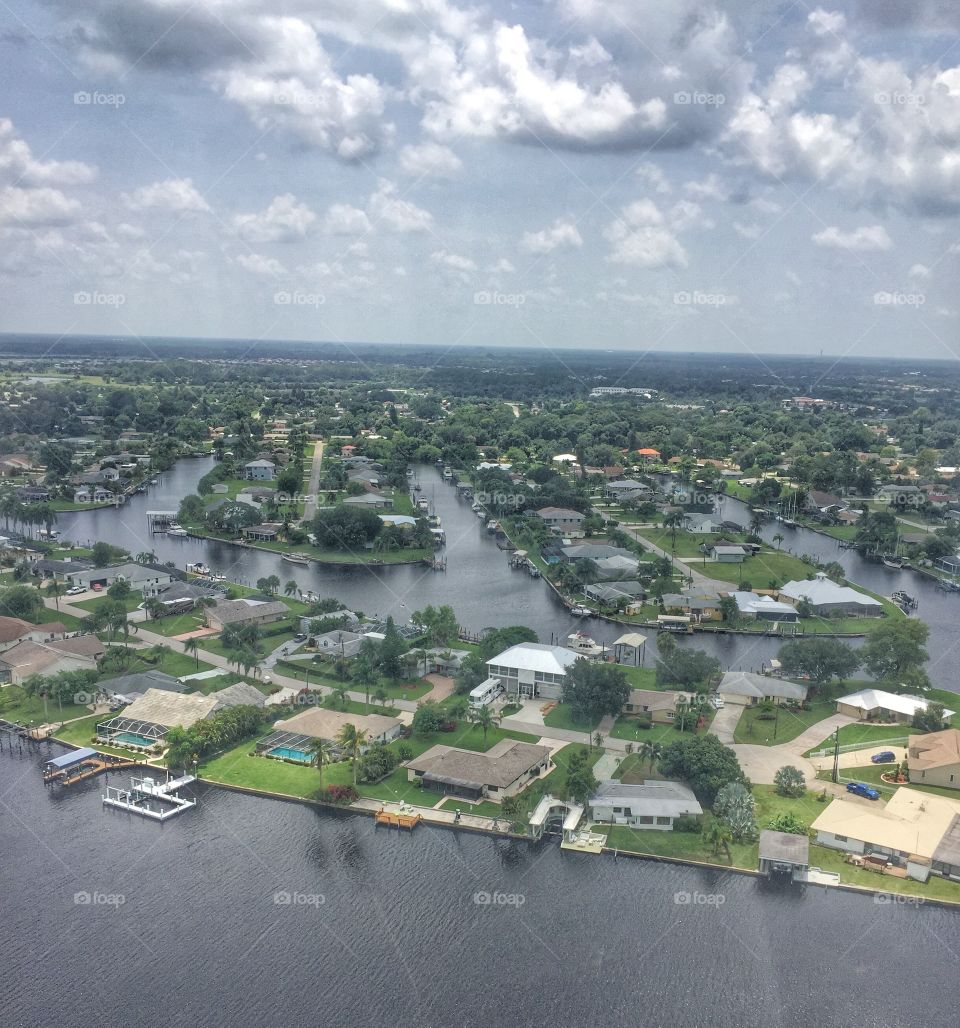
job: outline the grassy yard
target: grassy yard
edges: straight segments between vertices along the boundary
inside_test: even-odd
[[[718,535],[692,533],[684,530],[678,529],[675,534],[669,529],[649,526],[636,529],[637,535],[668,553],[674,553],[678,557],[703,557],[703,552],[698,548],[713,541]]]
[[[192,632],[204,627],[203,617],[199,611],[192,611],[180,615],[150,620],[144,623],[145,629],[150,632],[168,637],[173,637]],[[203,644],[207,640],[201,639],[199,643]]]
[[[664,744],[693,736],[690,731],[683,733],[672,725],[666,724],[659,724],[651,725],[647,728],[640,727],[637,718],[630,716],[623,715],[618,717],[610,733],[610,737],[632,742],[638,747],[645,742]]]
[[[31,726],[40,724],[57,723],[63,720],[81,717],[89,712],[87,707],[71,703],[60,705],[54,700],[45,700],[38,696],[27,696],[23,689],[13,684],[0,689],[0,718]]]
[[[916,734],[917,730],[908,725],[874,725],[857,723],[842,726],[840,730],[840,746],[864,744],[881,746],[884,741]],[[832,735],[803,755],[809,756],[817,750],[834,747],[834,737]],[[898,745],[892,745],[888,748],[898,749]]]
[[[583,721],[576,719],[569,704],[559,703],[544,717],[544,724],[549,727],[586,733],[594,731],[600,719],[596,718],[591,720]]]
[[[67,597],[66,601],[72,606],[93,612],[105,603],[113,599],[104,592],[104,593],[93,598],[78,602],[73,602],[73,598]],[[131,593],[122,601],[128,614],[138,609],[144,602],[142,595],[138,593]]]
[[[766,589],[773,580],[780,586],[788,581],[805,579],[811,570],[810,566],[792,555],[774,550],[765,550],[758,554],[747,558],[740,564],[709,561],[700,565],[691,561],[689,566],[711,578],[735,584],[747,582],[755,589]]]
[[[835,713],[835,701],[829,697],[820,696],[809,702],[809,710],[790,711],[783,707],[779,708],[776,718],[765,719],[759,706],[749,706],[745,708],[734,730],[734,742],[740,744],[769,745],[778,745],[793,740],[808,728],[829,717]]]

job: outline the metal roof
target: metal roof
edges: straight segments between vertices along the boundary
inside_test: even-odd
[[[84,747],[51,759],[45,762],[46,767],[60,770],[71,767],[97,756],[97,751],[89,747]]]

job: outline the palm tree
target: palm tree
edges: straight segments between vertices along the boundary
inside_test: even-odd
[[[759,513],[753,513],[749,525],[749,530],[751,534],[758,535],[763,525],[763,516]]]
[[[367,734],[365,730],[356,728],[352,723],[347,723],[343,728],[337,738],[342,750],[351,757],[353,784],[357,785],[357,766],[359,757],[367,742]]]
[[[648,741],[644,741],[640,746],[639,754],[642,761],[647,761],[650,773],[652,774],[655,762],[659,759],[662,754],[663,748],[659,742]]]
[[[377,704],[382,707],[386,705],[388,698],[387,694],[383,687],[380,687],[374,692],[373,697]]]
[[[59,598],[63,592],[63,586],[55,580],[53,580],[45,587],[45,595],[49,598],[54,598],[56,607],[59,612]]]
[[[483,733],[484,746],[486,744],[487,734],[489,729],[498,725],[501,719],[499,714],[495,714],[488,706],[485,705],[471,709],[468,714],[469,720],[473,723],[475,727],[480,727]]]
[[[729,861],[731,855],[729,847],[732,836],[730,828],[714,817],[703,831],[703,838],[711,847],[713,854],[717,855],[723,848]]]
[[[785,538],[782,534],[778,532],[772,537],[774,542],[776,543],[777,549],[779,551],[782,543]]]
[[[598,749],[602,748],[603,740],[603,736],[598,730],[593,736],[593,743]]]
[[[670,529],[671,539],[671,550],[675,553],[677,530],[683,525],[683,514],[677,510],[664,517],[663,522],[664,527]]]
[[[298,591],[298,586],[295,580],[289,579],[284,586],[284,594],[289,597],[295,595]]]
[[[334,753],[333,748],[330,742],[321,738],[317,738],[310,743],[308,747],[308,751],[312,757],[312,766],[316,767],[318,771],[318,776],[322,787],[323,766],[332,762]]]
[[[199,671],[198,641],[195,637],[191,636],[184,640],[184,652],[188,654],[192,653],[195,656],[197,669]]]
[[[148,564],[156,562],[157,556],[154,551],[141,551],[135,555],[134,561],[139,564]]]

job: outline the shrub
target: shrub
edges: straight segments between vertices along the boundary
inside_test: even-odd
[[[801,771],[793,765],[787,765],[777,770],[774,777],[774,785],[777,793],[782,796],[798,798],[803,796],[806,791],[805,779]]]
[[[697,817],[689,815],[682,815],[674,819],[673,827],[674,831],[691,834],[699,833],[701,829],[700,821]]]
[[[769,822],[768,827],[773,830],[790,834],[805,835],[808,833],[808,826],[792,812],[786,811],[782,811],[773,817]]]
[[[400,761],[403,762],[410,760],[414,756],[412,747],[404,743],[401,743],[396,746],[396,753]]]
[[[339,805],[347,805],[354,802],[359,798],[359,794],[356,789],[351,786],[341,785],[330,785],[317,792],[317,798],[323,801]]]

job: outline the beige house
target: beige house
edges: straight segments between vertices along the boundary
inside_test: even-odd
[[[65,625],[59,622],[51,622],[40,624],[34,624],[15,617],[0,616],[0,652],[10,649],[18,643],[25,640],[42,643],[61,640],[65,637],[67,630]]]
[[[317,739],[322,739],[334,744],[346,725],[352,725],[357,729],[365,732],[369,745],[378,742],[387,743],[400,736],[404,723],[398,718],[384,715],[372,714],[361,715],[342,712],[320,707],[312,707],[290,718],[277,721],[274,727],[285,732]]]
[[[0,684],[10,684],[19,685],[33,674],[52,676],[64,671],[81,670],[97,670],[97,660],[105,653],[105,646],[94,636],[84,635],[67,639],[55,640],[48,643],[40,643],[27,640],[18,643],[0,655]]]
[[[911,783],[960,789],[960,729],[950,728],[945,730],[911,737],[909,741],[907,759]]]
[[[486,752],[481,753],[438,744],[406,763],[409,782],[420,781],[423,789],[473,800],[487,799],[498,800],[515,795],[550,769],[550,747],[521,742],[511,739],[503,739]]]
[[[239,599],[241,600],[227,600],[219,602],[204,611],[208,625],[216,631],[220,631],[229,624],[265,624],[278,621],[290,613],[289,607],[280,601],[259,602]]]
[[[653,724],[672,724],[674,720],[677,700],[683,694],[673,691],[663,691],[632,689],[623,709],[625,714],[634,715],[648,714]]]
[[[859,720],[904,724],[909,724],[917,711],[926,711],[927,701],[919,697],[896,694],[873,688],[866,688],[854,693],[836,699],[836,713],[846,714]],[[956,711],[944,709],[944,718],[951,718]]]

